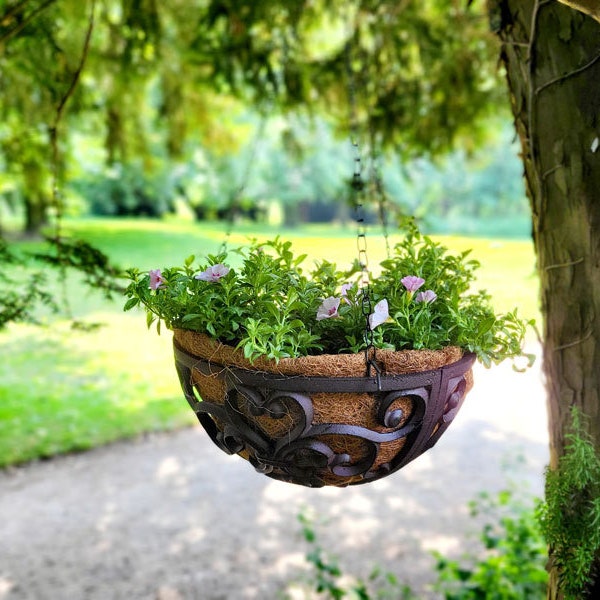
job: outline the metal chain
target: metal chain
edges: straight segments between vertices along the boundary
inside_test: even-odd
[[[369,317],[373,312],[373,304],[371,295],[370,276],[367,249],[366,227],[364,205],[365,183],[362,176],[363,164],[360,148],[358,143],[355,74],[352,67],[351,46],[349,42],[346,47],[346,65],[348,78],[350,117],[351,139],[354,155],[353,160],[354,166],[351,184],[352,192],[352,199],[355,212],[355,220],[357,224],[357,242],[358,260],[361,270],[360,286],[361,290],[361,310],[365,320],[364,340],[365,344],[365,353],[366,375],[370,377],[373,368],[376,373],[378,389],[381,389],[380,370],[376,360],[376,349],[374,343],[374,333],[370,326]]]
[[[363,162],[358,141],[358,119],[356,103],[356,75],[352,66],[352,44],[350,40],[346,45],[346,68],[348,80],[348,91],[350,110],[350,119],[351,141],[354,154],[354,169],[352,175],[352,198],[357,226],[356,241],[358,253],[358,261],[361,271],[360,287],[362,292],[360,297],[361,309],[365,322],[364,338],[365,346],[365,364],[367,377],[370,377],[373,369],[377,378],[377,389],[381,391],[381,370],[378,365],[373,331],[369,323],[369,318],[373,311],[373,300],[371,296],[371,275],[369,269],[369,259],[367,255],[367,229],[365,220],[364,199],[366,188],[363,176]]]
[[[355,212],[355,218],[357,225],[357,240],[358,260],[362,271],[361,284],[361,288],[368,288],[370,283],[370,275],[368,267],[366,228],[363,201],[363,196],[365,188],[365,184],[362,177],[362,160],[358,143],[354,138],[352,142],[355,155],[354,158],[354,170],[352,179],[353,201]]]
[[[374,342],[374,333],[368,320],[373,311],[373,304],[371,294],[369,262],[368,264],[366,229],[363,199],[365,185],[362,175],[362,160],[357,140],[353,138],[352,143],[354,151],[354,170],[352,180],[353,199],[355,211],[355,219],[357,223],[357,241],[358,259],[361,270],[360,288],[362,292],[360,298],[362,314],[365,320],[365,328],[364,333],[366,374],[370,377],[374,368],[377,379],[378,390],[381,385],[380,374],[381,372],[376,359],[376,348]]]

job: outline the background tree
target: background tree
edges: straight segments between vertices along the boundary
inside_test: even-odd
[[[166,4],[142,0],[96,0],[93,36],[84,72],[65,117],[79,134],[77,139],[62,137],[61,157],[70,165],[69,155],[80,157],[75,145],[101,133],[106,174],[114,170],[150,176],[164,168],[165,162],[183,160],[192,146],[202,145],[214,153],[235,151],[244,140],[232,140],[231,107],[232,97],[273,113],[299,110],[323,114],[347,140],[350,126],[373,147],[387,146],[406,156],[442,153],[461,133],[472,139],[478,116],[491,112],[498,99],[492,41],[482,17],[457,2],[450,7],[456,27],[447,28],[445,3],[430,0],[424,3],[350,2],[338,7],[324,1],[304,2],[178,1]],[[0,97],[0,112],[6,125],[0,139],[6,163],[18,182],[18,192],[27,213],[27,229],[34,232],[46,221],[48,204],[48,132],[57,102],[78,65],[91,2],[29,0],[0,3],[0,70],[3,88],[17,91]]]

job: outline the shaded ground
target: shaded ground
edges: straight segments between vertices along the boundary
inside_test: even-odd
[[[198,428],[108,446],[84,454],[69,456],[0,473],[0,600],[276,600],[296,588],[309,569],[304,559],[307,548],[301,537],[296,515],[305,507],[318,513],[327,523],[317,527],[320,543],[338,556],[343,570],[365,578],[375,564],[393,572],[425,599],[436,598],[426,587],[435,579],[429,550],[459,555],[479,529],[477,524],[467,513],[466,503],[482,490],[499,491],[510,477],[540,496],[543,488],[542,472],[547,461],[546,411],[539,371],[535,368],[526,374],[515,374],[507,364],[488,371],[477,367],[475,386],[454,423],[436,447],[391,477],[367,485],[343,489],[310,489],[277,482],[257,474],[240,458],[223,455]]]

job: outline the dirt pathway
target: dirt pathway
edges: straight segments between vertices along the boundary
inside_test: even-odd
[[[243,460],[222,454],[198,428],[157,435],[0,473],[0,600],[277,600],[287,589],[290,597],[304,598],[293,591],[307,570],[297,516],[304,507],[319,514],[328,524],[317,527],[320,543],[338,556],[344,571],[366,577],[375,564],[392,571],[424,598],[435,598],[425,587],[434,579],[430,549],[459,554],[477,530],[477,523],[467,515],[466,503],[482,490],[498,491],[509,477],[529,487],[532,493],[542,495],[542,472],[547,460],[546,409],[538,370],[523,375],[512,372],[509,364],[489,370],[476,369],[476,384],[459,416],[437,446],[400,472],[378,482],[351,488],[314,490],[280,483],[259,475]]]

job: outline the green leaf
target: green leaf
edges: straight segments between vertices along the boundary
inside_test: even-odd
[[[202,315],[197,313],[191,313],[183,316],[181,320],[183,323],[187,323],[191,321],[197,320],[201,321],[202,319]]]
[[[130,310],[135,307],[139,305],[140,301],[139,298],[130,298],[125,304],[123,310],[126,311]]]
[[[148,312],[146,316],[146,323],[148,328],[150,328],[150,327],[154,321],[155,321],[156,317],[153,313],[149,312]]]

